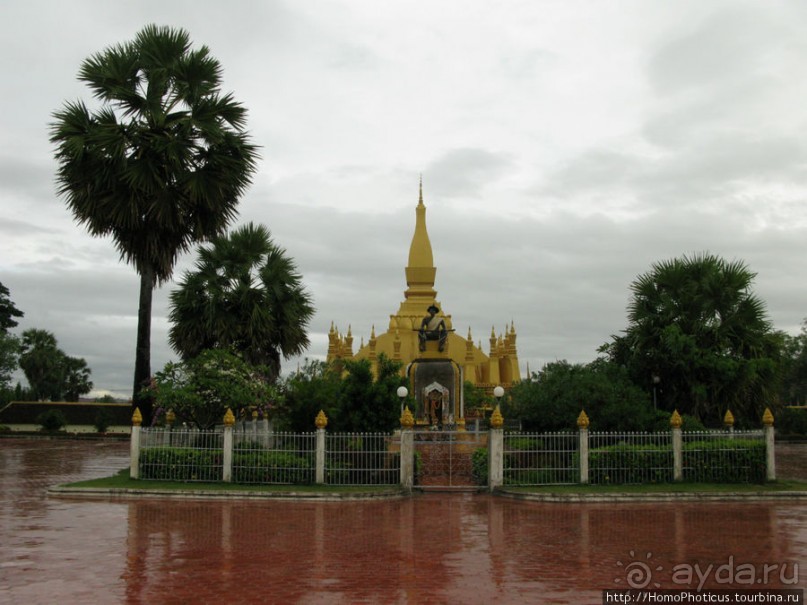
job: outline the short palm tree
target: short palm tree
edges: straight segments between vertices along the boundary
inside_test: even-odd
[[[230,94],[220,94],[221,66],[205,46],[193,50],[186,30],[148,25],[131,41],[115,45],[84,60],[78,78],[89,86],[101,107],[92,112],[82,101],[70,102],[54,114],[50,137],[56,148],[58,190],[79,223],[95,236],[111,236],[123,260],[134,265],[141,279],[133,396],[133,404],[137,406],[139,392],[150,376],[150,336],[152,288],[169,279],[178,256],[196,243],[221,234],[236,215],[236,205],[250,183],[256,166],[257,152],[244,131],[246,111]],[[150,418],[150,401],[141,402],[145,422]]]
[[[283,249],[274,244],[266,226],[249,223],[224,236],[212,239],[211,245],[200,248],[195,271],[187,272],[171,296],[169,340],[174,350],[187,360],[210,348],[226,348],[239,352],[248,363],[269,367],[272,381],[279,375],[281,359],[301,354],[308,346],[307,326],[314,312],[311,296],[306,292],[294,263]]]
[[[629,324],[622,346],[627,346],[636,379],[650,379],[652,375],[660,375],[667,405],[701,416],[721,417],[727,408],[750,411],[771,395],[775,380],[776,345],[763,301],[751,292],[754,275],[742,261],[728,261],[712,254],[705,253],[656,263],[650,272],[640,276],[631,284],[633,297],[628,309]]]

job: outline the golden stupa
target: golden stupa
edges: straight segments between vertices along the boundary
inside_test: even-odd
[[[478,346],[474,344],[470,327],[465,338],[454,331],[452,316],[444,313],[434,288],[436,272],[431,245],[426,224],[426,207],[423,200],[423,190],[421,181],[414,231],[405,272],[407,287],[397,313],[389,316],[389,323],[385,332],[377,334],[373,325],[368,342],[362,345],[357,352],[353,353],[353,337],[351,328],[343,336],[332,323],[329,333],[327,361],[358,359],[368,359],[376,371],[378,357],[382,354],[402,364],[401,374],[409,377],[412,385],[416,386],[416,368],[430,362],[448,362],[455,368],[453,384],[442,386],[460,395],[451,397],[452,402],[446,411],[458,421],[464,418],[461,390],[463,382],[468,382],[491,393],[496,386],[507,388],[520,379],[516,342],[516,330],[512,321],[498,337],[492,327],[489,342],[489,353],[483,352],[481,340]],[[424,336],[424,322],[430,319],[429,307],[437,307],[436,317],[442,321],[445,331],[441,338]],[[413,395],[420,401],[429,394],[416,389]]]

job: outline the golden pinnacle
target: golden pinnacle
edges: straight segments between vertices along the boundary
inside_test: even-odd
[[[315,419],[315,426],[319,429],[323,429],[327,426],[328,422],[327,416],[325,414],[323,410],[320,410]]]
[[[676,428],[680,429],[682,425],[682,419],[676,408],[672,414],[670,418],[670,425],[672,428]]]
[[[403,429],[411,430],[414,425],[414,418],[411,412],[406,405],[400,419],[400,423]]]
[[[579,429],[588,429],[590,422],[589,418],[583,409],[581,411],[577,419],[577,425]]]

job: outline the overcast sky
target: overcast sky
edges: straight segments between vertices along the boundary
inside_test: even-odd
[[[32,327],[53,331],[66,353],[87,359],[97,390],[128,396],[133,376],[138,280],[133,268],[119,261],[112,242],[85,235],[55,194],[53,149],[47,140],[51,114],[67,100],[90,99],[89,91],[75,78],[83,58],[128,38],[148,23],[186,28],[197,45],[206,44],[224,67],[224,86],[249,109],[248,127],[263,156],[254,183],[240,204],[239,222],[263,222],[296,262],[317,307],[307,357],[324,358],[331,321],[344,331],[351,325],[356,344],[375,326],[383,331],[402,298],[421,172],[437,275],[438,299],[462,335],[470,326],[477,341],[515,321],[522,372],[557,359],[588,363],[598,347],[625,327],[630,282],[657,261],[705,251],[745,262],[757,275],[755,286],[775,327],[795,335],[807,313],[807,138],[807,2],[573,1],[484,2],[473,0],[414,2],[342,1],[62,1],[6,0],[0,6],[0,82],[3,110],[0,114],[0,279],[25,315],[16,332]],[[154,372],[174,357],[166,338],[169,284],[155,292],[152,349]],[[181,258],[174,278],[193,264],[193,254]]]

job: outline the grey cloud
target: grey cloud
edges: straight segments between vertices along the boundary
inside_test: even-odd
[[[775,27],[768,17],[765,9],[753,10],[747,6],[732,6],[711,15],[701,22],[689,27],[688,32],[667,43],[657,51],[648,64],[650,80],[659,92],[665,94],[682,93],[697,87],[709,87],[735,77],[742,77],[753,70],[764,61],[771,39],[776,37]]]
[[[428,180],[429,192],[446,197],[456,197],[470,195],[479,195],[486,185],[490,184],[503,176],[513,164],[507,154],[497,153],[482,149],[462,148],[449,151],[429,164],[425,171],[425,176]]]

